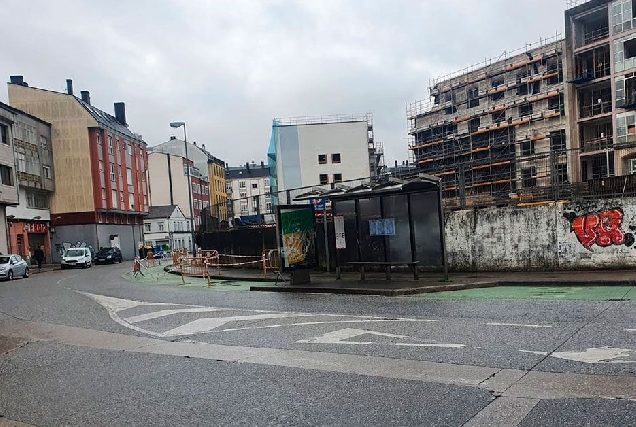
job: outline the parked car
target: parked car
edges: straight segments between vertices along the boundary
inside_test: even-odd
[[[90,249],[86,247],[81,248],[71,248],[67,249],[62,258],[61,267],[62,269],[73,268],[79,266],[83,268],[87,268],[92,266],[92,254]]]
[[[100,249],[95,256],[95,261],[94,259],[95,264],[112,264],[116,262],[121,263],[123,259],[122,254],[120,249],[116,247],[108,247],[104,248],[100,248]]]
[[[14,254],[8,255],[0,255],[0,278],[7,280],[11,280],[17,276],[21,276],[28,279],[29,273],[29,269],[27,263],[20,255]]]

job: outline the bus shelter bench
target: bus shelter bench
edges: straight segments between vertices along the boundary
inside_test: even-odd
[[[419,261],[415,261],[413,262],[348,262],[347,265],[357,266],[359,267],[360,275],[360,280],[365,280],[365,267],[376,266],[381,266],[385,267],[386,277],[387,280],[391,280],[391,266],[402,266],[406,265],[413,272],[413,276],[414,280],[419,280],[419,274],[417,268]],[[337,279],[340,279],[340,269],[341,268],[337,267]]]

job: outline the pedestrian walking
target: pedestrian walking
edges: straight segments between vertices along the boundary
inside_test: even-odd
[[[138,274],[140,274],[145,277],[145,276],[141,270],[141,265],[140,261],[138,257],[136,257],[133,263],[133,277],[137,277]]]
[[[39,246],[34,252],[34,257],[37,263],[39,273],[42,269],[42,265],[45,259],[45,254],[42,246]]]

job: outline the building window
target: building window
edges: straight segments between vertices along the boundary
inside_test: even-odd
[[[158,224],[158,228],[159,232],[163,232],[164,230],[164,224],[163,222],[159,222]]]
[[[549,137],[550,137],[551,151],[562,151],[566,150],[566,139],[565,130],[563,129],[558,131],[552,132]]]
[[[49,200],[48,195],[40,193],[35,193],[29,192],[26,194],[27,202],[27,207],[35,209],[49,209]]]
[[[269,179],[265,179],[264,181],[264,185],[265,187],[269,187],[270,185]]]
[[[247,193],[245,192],[240,192],[239,195],[240,198],[245,198],[247,197]]]
[[[112,207],[113,209],[117,209],[118,205],[117,190],[113,189],[111,193],[111,201]]]
[[[618,34],[636,27],[636,20],[634,15],[636,12],[635,8],[636,4],[635,0],[619,0],[612,3],[612,14],[613,34]]]
[[[115,166],[112,162],[110,165],[110,173],[111,181],[114,182],[116,177],[115,172]]]
[[[13,173],[13,169],[11,167],[4,165],[0,165],[0,175],[1,181],[3,185],[12,186],[14,185]]]
[[[336,183],[341,183],[342,181],[342,174],[338,173],[333,175],[333,182]]]
[[[246,187],[246,181],[239,181],[239,188],[241,189],[245,189]]]
[[[45,136],[41,135],[40,136],[40,144],[42,149],[44,150],[48,150],[48,142]]]
[[[634,112],[625,113],[617,115],[617,143],[631,142],[636,139],[636,116]]]
[[[256,183],[252,183],[252,189],[258,189],[258,184]]]
[[[0,125],[0,142],[4,144],[9,144],[8,129],[9,128],[5,125]]]
[[[269,202],[266,202],[266,209],[267,213],[271,213],[271,209],[272,207],[271,202],[267,201]]]
[[[525,168],[521,170],[522,184],[522,186],[528,188],[535,187],[536,185],[536,169],[535,167],[531,167],[529,168]]]
[[[521,154],[525,156],[535,154],[535,141],[526,141],[521,143]]]
[[[132,156],[132,144],[126,144],[127,150],[128,155],[131,156]]]
[[[479,91],[477,86],[474,86],[467,89],[468,108],[473,108],[479,106]]]
[[[97,144],[101,146],[102,144],[102,136],[101,131],[98,130],[96,133],[96,138]]]
[[[334,153],[331,155],[331,159],[332,163],[341,163],[341,157],[340,153]]]
[[[318,156],[318,160],[319,164],[326,164],[327,162],[327,155],[325,154],[319,154]]]
[[[43,166],[43,170],[44,176],[46,179],[52,179],[51,172],[51,168],[48,166]]]
[[[522,105],[519,107],[519,117],[528,116],[532,115],[533,111],[533,107],[531,103],[527,103]]]
[[[112,136],[109,135],[108,138],[108,151],[111,156],[113,153],[113,147],[112,140]]]
[[[328,184],[328,175],[326,174],[320,174],[319,176],[319,180],[320,184],[325,185],[323,184]]]
[[[145,223],[144,226],[144,231],[147,232],[151,232],[151,224],[149,223]]]
[[[568,164],[557,164],[556,166],[555,164],[556,182],[559,184],[563,184],[568,182],[567,165]]]

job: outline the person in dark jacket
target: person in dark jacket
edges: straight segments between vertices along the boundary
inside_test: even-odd
[[[41,246],[36,249],[34,253],[34,257],[37,263],[38,267],[38,271],[41,271],[43,262],[45,258],[45,254],[43,249]]]

